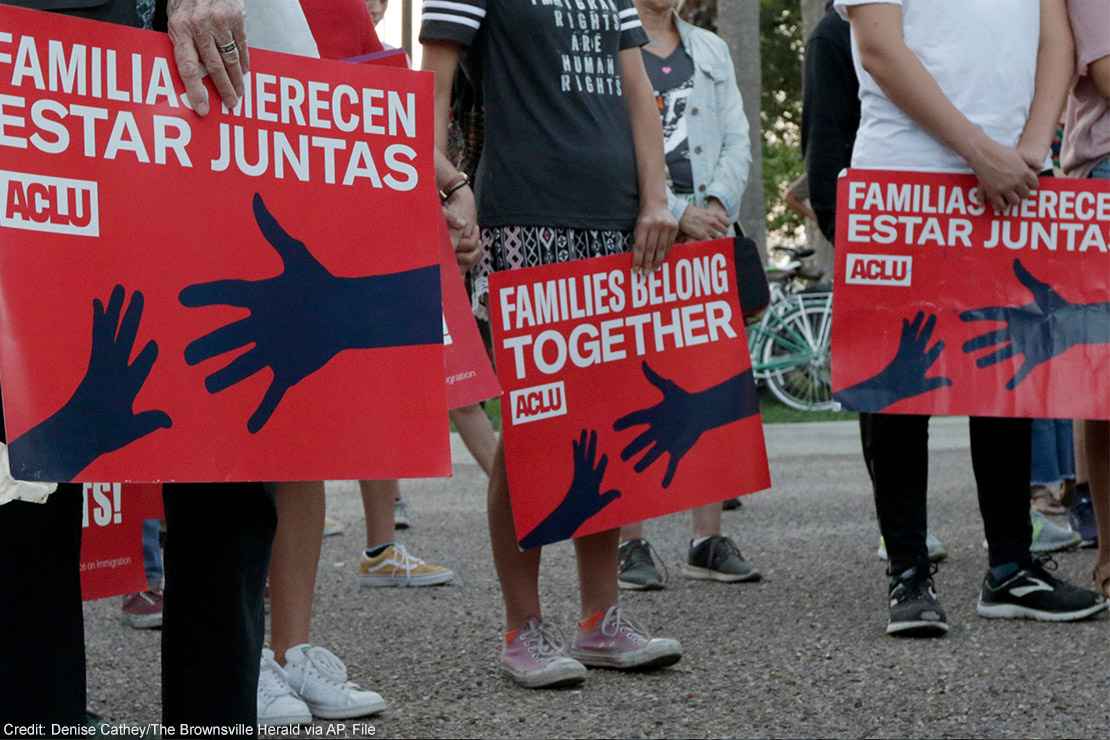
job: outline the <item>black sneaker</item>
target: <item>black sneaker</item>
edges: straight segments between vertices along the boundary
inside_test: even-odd
[[[739,549],[731,539],[719,535],[710,537],[696,546],[690,545],[687,563],[683,565],[682,572],[685,577],[699,580],[709,580],[728,583],[760,581],[761,573],[744,559]]]
[[[1089,618],[1107,608],[1107,603],[1101,595],[1093,591],[1077,587],[1052,575],[1048,570],[1055,570],[1057,565],[1051,557],[1046,557],[1030,561],[1015,574],[999,583],[995,583],[989,572],[984,579],[977,608],[979,616],[987,618],[1012,619],[1032,619],[1042,621],[1067,622]]]
[[[1097,523],[1094,516],[1092,500],[1089,495],[1082,495],[1077,491],[1074,503],[1069,510],[1069,521],[1071,528],[1082,537],[1080,547],[1087,548],[1097,547],[1098,541]]]
[[[937,598],[932,577],[937,569],[935,565],[924,564],[909,569],[898,575],[891,576],[889,589],[890,605],[889,623],[886,631],[889,635],[909,637],[939,637],[945,635],[949,629],[944,611]]]
[[[665,579],[661,578],[655,564],[652,545],[643,539],[634,539],[622,543],[619,548],[618,573],[618,587],[627,590],[659,590],[664,587]]]

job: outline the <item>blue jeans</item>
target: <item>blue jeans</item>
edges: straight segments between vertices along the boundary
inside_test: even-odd
[[[1055,485],[1065,480],[1074,480],[1076,476],[1073,436],[1073,423],[1069,420],[1033,420],[1032,427],[1031,485]]]
[[[144,521],[142,539],[145,571],[149,588],[153,590],[161,590],[164,574],[160,541],[160,519],[148,519]]]

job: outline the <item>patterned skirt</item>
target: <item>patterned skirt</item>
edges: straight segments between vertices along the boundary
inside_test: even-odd
[[[479,319],[488,320],[489,277],[492,272],[560,263],[581,259],[619,254],[629,251],[633,243],[632,231],[585,229],[566,227],[529,226],[503,226],[481,229],[483,255],[472,271],[474,289],[472,297],[474,312]]]

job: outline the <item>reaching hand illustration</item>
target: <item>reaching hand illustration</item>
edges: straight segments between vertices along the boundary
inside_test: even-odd
[[[648,429],[635,438],[621,453],[621,459],[626,462],[647,448],[647,452],[634,466],[636,473],[642,473],[665,453],[670,455],[662,486],[668,489],[674,479],[680,462],[705,432],[756,414],[759,408],[753,377],[750,370],[733,377],[717,386],[697,393],[688,392],[674,382],[659,375],[644,361],[642,368],[647,380],[662,393],[662,399],[654,406],[628,414],[614,422],[614,430],[619,432],[640,425],[648,425]]]
[[[572,440],[573,468],[573,478],[565,498],[556,509],[520,541],[520,546],[525,549],[570,538],[583,524],[621,496],[620,491],[612,490],[602,493],[601,489],[609,458],[604,454],[597,460],[598,436],[596,430],[588,433],[584,429],[577,441]]]
[[[264,397],[248,421],[248,430],[254,434],[264,427],[289,389],[315,372],[344,350],[441,343],[442,339],[439,274],[436,266],[391,274],[357,278],[335,277],[313,256],[302,242],[290,236],[269,211],[257,193],[253,200],[254,217],[262,234],[281,258],[284,268],[280,275],[262,280],[222,280],[192,285],[181,291],[180,302],[187,307],[230,305],[249,309],[250,316],[226,325],[190,343],[185,350],[186,363],[194,365],[244,347],[254,345],[206,378],[205,387],[214,394],[241,382],[268,367],[274,373]]]
[[[1071,304],[1049,285],[1034,276],[1015,258],[1013,268],[1018,281],[1032,293],[1033,302],[1017,307],[987,307],[965,311],[961,316],[962,321],[993,321],[1005,323],[1006,327],[987,332],[970,340],[963,345],[963,351],[967,354],[990,348],[990,353],[979,357],[976,363],[979,368],[987,368],[1021,354],[1024,361],[1005,387],[1012,392],[1033,370],[1076,345],[1110,343],[1110,304]]]
[[[137,337],[144,305],[143,293],[134,291],[125,313],[123,307],[125,292],[123,286],[117,285],[112,291],[107,308],[98,298],[93,300],[92,340],[89,361],[85,375],[70,399],[53,415],[12,442],[9,449],[12,472],[16,479],[62,482],[71,480],[98,457],[121,448],[160,429],[172,427],[172,421],[165,412],[156,410],[135,413],[132,407],[137,396],[149,377],[158,354],[157,342],[149,341],[134,360],[130,361]]]
[[[926,321],[924,312],[919,311],[912,322],[903,319],[899,346],[893,359],[879,374],[857,385],[836,393],[835,398],[845,407],[852,410],[868,412],[880,411],[899,401],[953,385],[948,377],[927,377],[930,370],[940,356],[945,346],[942,340],[929,347],[936,324],[936,315],[932,313]]]

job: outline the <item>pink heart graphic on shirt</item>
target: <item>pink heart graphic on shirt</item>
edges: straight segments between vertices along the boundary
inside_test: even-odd
[[[663,73],[669,75],[672,71],[672,67],[668,66],[662,67],[662,69]]]

